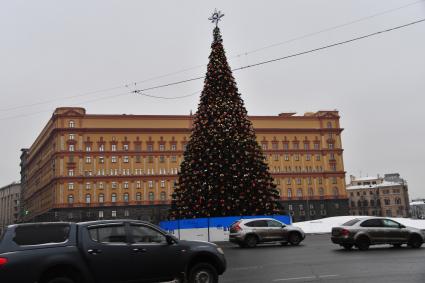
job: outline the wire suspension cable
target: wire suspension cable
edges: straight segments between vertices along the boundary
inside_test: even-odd
[[[126,88],[151,81],[157,80],[163,78],[178,74],[196,69],[207,66],[204,64],[200,64],[195,66],[190,67],[161,75],[151,77],[143,80],[130,83],[123,85],[92,91],[85,92],[80,94],[62,97],[33,103],[5,108],[0,109],[3,112],[25,108],[39,105],[46,104],[57,101],[70,99],[89,95],[99,93],[106,92],[118,89]],[[334,30],[377,17],[383,15],[394,12],[425,1],[425,0],[419,0],[411,3],[390,9],[355,20],[307,34],[300,36],[281,42],[262,47],[245,52],[230,56],[229,58],[238,58],[242,56],[245,56],[264,50],[279,46],[293,42],[313,36],[326,32]]]
[[[425,19],[422,19],[415,21],[402,25],[387,29],[365,35],[357,37],[347,40],[338,42],[320,47],[308,50],[281,57],[252,64],[232,69],[232,71],[238,71],[270,63],[299,56],[338,46],[378,35],[417,24],[425,21]],[[162,88],[194,81],[205,78],[205,76],[200,76],[202,77],[197,77],[170,83],[159,85],[152,87],[147,88],[133,91],[135,93],[141,93],[145,91]]]

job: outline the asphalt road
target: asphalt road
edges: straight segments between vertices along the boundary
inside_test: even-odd
[[[228,269],[220,278],[220,283],[229,282],[253,282],[257,283],[302,282],[342,282],[346,283],[353,282],[425,282],[425,245],[419,249],[412,249],[404,246],[400,248],[394,248],[390,246],[373,246],[367,251],[360,251],[356,249],[349,252],[330,242],[330,235],[308,235],[299,247],[274,245],[260,246],[253,249],[242,249],[227,243],[222,245],[228,264]]]

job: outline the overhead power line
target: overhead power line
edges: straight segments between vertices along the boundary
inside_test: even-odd
[[[376,32],[361,36],[357,37],[347,40],[338,42],[309,50],[296,53],[289,55],[268,60],[232,69],[232,71],[237,71],[246,69],[262,65],[295,57],[315,52],[334,47],[354,42],[360,40],[378,35],[410,26],[420,23],[425,21],[425,19],[421,19],[416,21],[394,27]],[[171,86],[185,83],[198,80],[206,78],[202,76],[200,77],[196,77],[189,79],[178,81],[160,85],[155,86],[143,89],[136,90],[132,91],[139,94],[150,90],[162,88]]]
[[[108,88],[85,92],[75,95],[66,96],[23,105],[14,106],[7,108],[0,108],[0,112],[5,112],[29,107],[41,105],[63,100],[67,100],[75,98],[82,97],[98,93],[108,92],[114,90],[125,88],[127,88],[148,82],[193,70],[207,66],[204,64],[200,64],[198,65],[152,77],[142,80],[122,85]],[[327,32],[331,31],[354,24],[372,19],[376,17],[391,13],[417,4],[425,1],[425,0],[420,0],[415,2],[414,2],[390,9],[351,21],[345,23],[330,27],[314,32],[292,38],[288,40],[272,44],[235,55],[229,56],[229,58],[238,58],[243,56],[247,56],[254,53],[290,43]]]
[[[425,22],[425,18],[416,21],[383,30],[365,35],[353,38],[348,40],[342,41],[316,48],[305,51],[300,52],[289,55],[260,62],[232,69],[232,71],[237,71],[246,69],[258,66],[291,58],[307,54],[342,45],[360,40],[385,33],[403,28],[417,24],[423,22]],[[79,103],[80,104],[86,103],[90,103],[96,101],[107,99],[119,96],[128,95],[135,93],[140,95],[158,99],[176,99],[188,97],[196,94],[200,92],[199,90],[195,92],[187,95],[170,97],[157,96],[144,93],[145,91],[162,88],[194,81],[205,78],[205,76],[202,76],[174,82],[138,90],[135,90],[130,92],[106,97],[102,97],[95,99]],[[15,118],[30,116],[44,112],[50,111],[52,110],[47,110],[23,115],[10,116],[4,118],[0,118],[0,120],[7,120]]]

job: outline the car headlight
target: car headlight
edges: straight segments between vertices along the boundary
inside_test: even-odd
[[[217,250],[220,254],[224,255],[224,252],[222,248],[218,247],[217,246]]]

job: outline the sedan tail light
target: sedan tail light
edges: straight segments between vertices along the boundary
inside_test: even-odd
[[[344,236],[349,236],[350,233],[349,230],[345,229],[342,229],[340,232],[341,235]]]
[[[239,226],[240,222],[241,221],[239,221],[235,223],[232,228],[236,231],[239,231],[243,229]]]
[[[4,266],[8,261],[8,259],[6,258],[0,257],[0,268]]]

